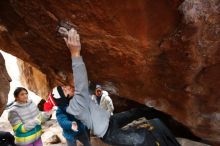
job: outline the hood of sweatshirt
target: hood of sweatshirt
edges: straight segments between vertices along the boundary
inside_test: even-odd
[[[109,95],[108,92],[103,90],[102,93],[102,97],[108,96]]]
[[[20,103],[15,101],[13,105],[14,106],[21,107],[25,107],[30,105],[33,101],[30,99],[28,99],[27,103]]]

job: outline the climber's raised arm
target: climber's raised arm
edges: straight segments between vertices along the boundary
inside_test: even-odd
[[[80,37],[76,30],[73,28],[68,32],[68,36],[66,37],[64,37],[64,39],[68,48],[69,48],[72,58],[77,58],[81,57],[80,53],[81,49]]]
[[[80,54],[81,48],[80,38],[79,35],[75,29],[71,29],[68,33],[68,34],[67,38],[64,38],[65,41],[70,51],[72,59],[72,65],[74,80],[74,87],[75,89],[74,98],[87,98],[89,99],[88,81],[87,72],[85,65],[82,58]]]

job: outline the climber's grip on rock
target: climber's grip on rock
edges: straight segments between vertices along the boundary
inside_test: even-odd
[[[69,32],[72,28],[76,28],[78,26],[74,26],[71,22],[67,21],[60,21],[58,24],[57,28],[57,32],[58,32],[60,36],[65,37],[67,38],[68,36],[68,30]]]
[[[79,57],[80,55],[81,48],[80,37],[76,30],[74,28],[70,29],[70,31],[68,31],[67,36],[68,37],[64,37],[64,39],[66,43],[66,44],[69,49],[71,53],[71,56],[74,57]]]

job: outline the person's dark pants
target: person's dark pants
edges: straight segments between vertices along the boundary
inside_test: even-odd
[[[91,146],[89,137],[87,131],[85,132],[80,134],[76,136],[74,141],[71,141],[67,140],[67,145],[70,146],[77,146],[76,140],[78,140],[85,146]]]
[[[125,130],[121,128],[128,124],[135,120],[136,120],[142,117],[149,117],[155,110],[155,109],[147,107],[141,107],[143,108],[138,108],[134,109],[124,112],[113,115],[110,119],[108,130],[102,139],[104,142],[112,145],[123,146],[158,146],[158,138],[162,136],[163,133],[162,133],[158,135],[157,136],[149,130],[145,128],[138,128],[140,129],[134,128],[130,128]],[[174,139],[174,143],[176,143],[171,145],[174,146],[178,145],[179,146],[178,141],[177,143]],[[156,115],[150,117],[152,117],[152,118],[156,117]],[[166,144],[166,146],[172,146],[170,145]]]
[[[13,135],[9,132],[6,132],[0,131],[0,145],[3,146],[15,146],[15,142],[14,144],[15,139]]]
[[[102,139],[105,142],[109,144],[120,146],[141,146],[145,145],[146,146],[146,141],[145,137],[149,137],[148,138],[153,141],[148,141],[148,145],[151,146],[156,146],[155,139],[153,136],[147,129],[143,128],[138,129],[134,128],[130,128],[126,130],[121,129],[121,128],[135,120],[140,119],[138,118],[144,117],[149,113],[150,113],[154,110],[153,108],[143,107],[144,108],[139,108],[133,109],[128,111],[115,114],[112,116],[111,116],[109,125],[108,129],[106,133]]]

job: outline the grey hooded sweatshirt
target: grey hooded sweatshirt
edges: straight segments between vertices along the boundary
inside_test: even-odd
[[[105,134],[107,130],[109,125],[110,113],[103,109],[92,100],[89,94],[88,84],[88,80],[86,68],[84,63],[82,57],[73,57],[72,60],[72,65],[74,80],[75,95],[74,96],[70,101],[69,105],[67,108],[67,112],[73,115],[90,129],[91,129],[94,134],[99,137],[103,137]]]

